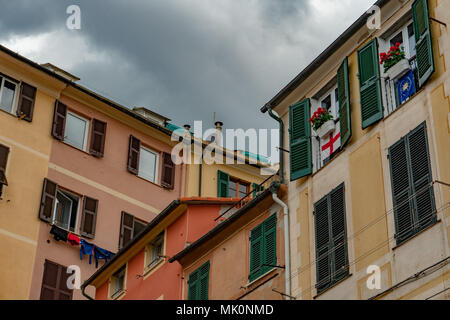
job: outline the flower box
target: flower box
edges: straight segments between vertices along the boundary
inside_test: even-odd
[[[401,77],[407,73],[410,69],[410,64],[408,60],[406,59],[402,59],[397,63],[387,70],[386,73],[391,80],[395,80]]]
[[[330,120],[326,122],[316,130],[315,130],[318,136],[322,139],[324,138],[335,130],[335,124],[334,120]]]

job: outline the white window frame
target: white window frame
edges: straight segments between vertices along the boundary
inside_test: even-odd
[[[11,111],[7,111],[2,108],[0,108],[0,110],[14,115],[15,113],[16,115],[18,101],[17,103],[18,94],[20,89],[20,82],[18,82],[2,74],[0,74],[1,79],[2,77],[0,84],[0,102],[1,102],[5,80],[7,80],[10,82],[15,84],[16,85],[16,89],[15,89],[13,101]]]
[[[159,169],[160,153],[143,146],[141,146],[141,148],[139,156],[140,157],[139,161],[138,176],[141,178],[156,184],[160,183],[159,182]],[[142,175],[143,170],[141,170],[141,155],[143,150],[152,154],[156,157],[155,161],[154,176],[154,181],[153,181],[147,177]]]
[[[87,145],[89,134],[90,124],[90,120],[81,116],[78,114],[71,111],[68,111],[67,113],[65,130],[64,131],[64,137],[63,142],[71,146],[80,150],[85,151],[87,150]],[[67,119],[69,115],[73,117],[77,118],[85,122],[86,124],[86,128],[83,139],[83,145],[82,149],[66,140],[67,120]]]
[[[164,231],[161,233],[147,245],[146,249],[145,266],[144,271],[148,271],[151,270],[157,266],[158,266],[161,261],[165,261],[163,257],[156,258],[153,258],[154,250],[156,246],[154,245],[158,244],[162,244],[161,255],[163,256],[165,255],[166,239],[166,232]]]
[[[77,214],[75,221],[74,230],[70,230],[70,222],[72,215],[72,211],[70,214],[69,220],[69,224],[68,228],[62,227],[58,221],[57,223],[56,217],[56,213],[58,202],[59,202],[57,198],[55,198],[55,206],[53,212],[52,220],[52,224],[56,224],[59,227],[65,230],[76,233],[78,228],[78,224],[80,216],[79,212],[80,208],[82,198],[72,193],[58,188],[57,190],[57,194],[58,192],[62,194],[66,197],[67,197],[67,193],[68,194],[73,197],[78,199],[78,202],[76,210],[76,216]]]
[[[127,280],[128,264],[123,265],[118,271],[122,268],[124,269],[120,272],[123,273],[123,284],[121,289],[120,290],[116,290],[116,282],[118,278],[116,275],[117,271],[110,277],[109,284],[109,297],[111,300],[115,300],[121,298],[126,291]]]
[[[322,101],[330,95],[331,97],[331,106],[330,110],[333,116],[333,120],[336,124],[340,119],[339,106],[337,102],[336,97],[338,87],[336,82],[336,84],[318,99],[311,99],[311,116],[317,111],[319,107],[322,107]],[[313,173],[319,171],[324,165],[322,162],[321,147],[320,140],[318,140],[317,134],[313,129],[311,124],[311,133],[312,139],[311,139],[313,162]]]

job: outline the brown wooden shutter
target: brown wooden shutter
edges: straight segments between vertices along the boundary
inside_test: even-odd
[[[59,140],[64,140],[65,126],[67,114],[67,106],[59,101],[57,100],[56,99],[55,106],[53,123],[52,132],[52,136]]]
[[[162,175],[161,185],[166,188],[171,189],[175,188],[174,187],[175,170],[175,166],[171,158],[171,154],[165,153],[163,153]]]
[[[98,200],[85,196],[83,203],[83,208],[81,224],[80,233],[83,236],[93,239],[95,235],[96,223],[97,214],[98,208]]]
[[[36,93],[36,88],[23,82],[22,81],[21,87],[18,106],[17,111],[17,117],[23,117],[23,119],[29,122],[32,122],[35,101]]]
[[[41,292],[40,300],[71,300],[72,298],[73,291],[67,287],[67,280],[70,275],[71,274],[67,274],[67,268],[53,262],[46,260],[44,265],[44,269]]]
[[[47,179],[44,179],[43,191],[42,193],[40,209],[39,214],[39,218],[44,221],[49,223],[52,221],[52,217],[54,209],[56,197],[58,186],[57,184]]]
[[[0,146],[0,185],[8,185],[6,177],[6,168],[9,151],[9,148],[5,146],[1,145]]]
[[[134,216],[131,215],[125,212],[122,212],[121,219],[120,235],[119,244],[119,249],[123,248],[125,246],[132,240],[134,231]]]
[[[129,144],[128,161],[128,171],[136,175],[138,174],[139,170],[139,165],[140,145],[141,145],[140,140],[135,137],[131,135],[130,136]]]
[[[90,152],[93,156],[101,158],[104,154],[104,150],[107,124],[106,123],[96,119],[94,119],[92,123],[91,139],[90,148]]]

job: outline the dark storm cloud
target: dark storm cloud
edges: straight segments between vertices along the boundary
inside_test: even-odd
[[[199,120],[205,121],[208,125],[212,122],[213,112],[230,128],[276,128],[276,122],[259,112],[259,108],[290,80],[350,23],[335,22],[340,28],[311,27],[314,21],[313,0],[245,0],[183,0],[145,1],[141,0],[103,1],[0,0],[0,43],[4,42],[13,35],[26,36],[60,30],[65,36],[57,42],[62,47],[80,50],[80,60],[74,62],[68,71],[82,77],[81,83],[127,106],[146,106],[173,119],[179,125]],[[82,14],[82,30],[68,31],[65,27],[66,9],[69,4],[79,4]],[[87,44],[84,53],[77,47],[80,36]],[[81,59],[87,54],[98,55],[99,59]],[[339,0],[345,6],[350,7],[351,0]],[[363,13],[358,10],[351,19]],[[329,26],[334,22],[326,21]]]

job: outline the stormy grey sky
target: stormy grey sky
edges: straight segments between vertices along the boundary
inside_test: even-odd
[[[266,115],[261,114],[259,109],[305,67],[341,33],[373,4],[375,0],[148,0],[0,0],[0,43],[9,48],[39,63],[50,62],[80,77],[80,83],[99,93],[128,107],[145,106],[172,119],[175,124],[181,125],[202,119],[208,125],[212,123],[213,113],[229,128],[277,128],[276,123]],[[81,30],[68,30],[66,8],[73,3],[81,7]]]

